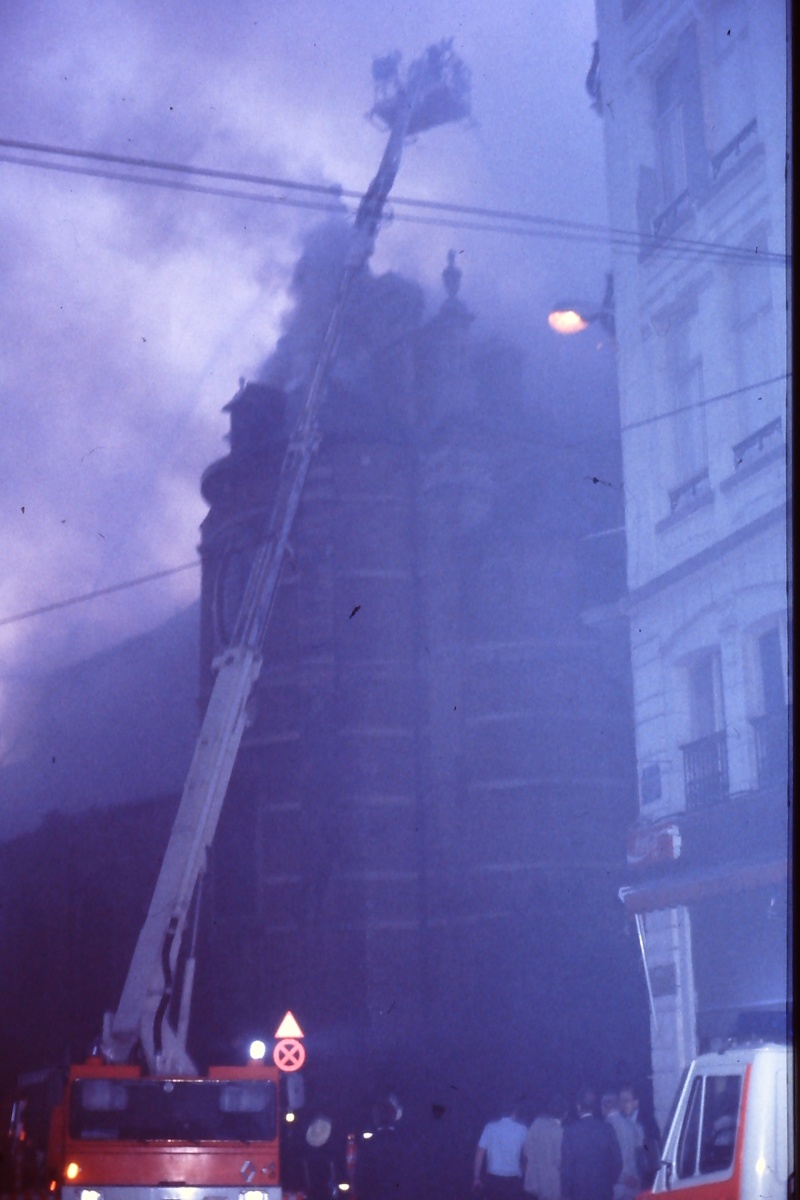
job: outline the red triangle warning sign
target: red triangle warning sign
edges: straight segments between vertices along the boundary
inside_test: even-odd
[[[296,1039],[305,1037],[303,1032],[290,1010],[284,1017],[274,1035],[277,1038],[292,1038]]]

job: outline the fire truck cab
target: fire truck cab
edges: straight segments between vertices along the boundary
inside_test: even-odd
[[[774,1044],[729,1048],[720,1052],[701,1055],[692,1062],[680,1088],[665,1141],[661,1164],[650,1195],[668,1192],[680,1193],[682,1200],[785,1200],[794,1194],[793,1079],[791,1046]]]
[[[51,1188],[65,1200],[174,1200],[281,1200],[278,1133],[278,1070],[258,1063],[240,1067],[211,1068],[205,1077],[146,1077],[137,1066],[108,1065],[98,1058],[71,1068],[62,1103],[53,1112],[48,1159],[51,1167]]]

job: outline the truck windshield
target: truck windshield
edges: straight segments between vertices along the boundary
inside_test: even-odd
[[[268,1080],[244,1081],[138,1079],[126,1080],[97,1078],[76,1080],[71,1091],[69,1118],[69,1135],[76,1140],[170,1141],[195,1142],[215,1141],[228,1142],[274,1141],[276,1137],[276,1105],[275,1084]]]

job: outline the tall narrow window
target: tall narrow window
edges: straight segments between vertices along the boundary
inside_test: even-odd
[[[709,99],[713,110],[708,126],[712,179],[722,179],[757,141],[756,113],[752,62],[748,44],[746,7],[743,0],[716,0],[709,29],[713,72],[713,86],[709,91]]]
[[[717,732],[722,724],[722,704],[719,655],[715,652],[711,652],[696,660],[689,669],[689,693],[691,730],[693,738],[702,738]]]
[[[720,656],[717,651],[710,651],[695,659],[689,666],[687,672],[690,734],[690,740],[683,745],[685,791],[687,808],[699,808],[726,799],[729,791],[728,774],[727,745],[724,723]]]
[[[684,109],[683,74],[680,60],[676,57],[665,66],[655,79],[655,89],[658,149],[663,203],[665,207],[675,201],[687,188],[686,151],[684,137]]]
[[[758,642],[763,694],[763,712],[768,713],[780,711],[785,707],[785,693],[784,689],[785,667],[778,628],[774,627],[759,637]]]
[[[685,30],[679,39],[675,55],[664,64],[653,80],[654,90],[656,141],[663,210],[655,222],[656,232],[669,232],[683,217],[682,199],[686,197],[699,198],[706,192],[709,180],[709,168],[705,140],[704,119],[695,29],[693,25]]]
[[[696,310],[688,309],[672,317],[666,336],[667,369],[673,414],[671,419],[674,463],[673,477],[676,488],[672,495],[672,509],[677,510],[688,497],[682,485],[691,485],[695,490],[700,477],[707,473],[707,451],[705,414],[702,402],[704,389]]]
[[[751,720],[755,738],[757,777],[758,786],[762,788],[783,785],[788,777],[789,740],[789,715],[786,705],[787,663],[783,653],[779,629],[775,626],[759,636],[757,645],[761,679],[762,703],[761,713]]]
[[[770,350],[770,325],[773,319],[770,268],[763,257],[768,250],[766,232],[762,227],[750,234],[743,245],[751,254],[751,262],[732,269],[730,277],[732,318],[732,342],[738,387],[744,389],[737,400],[738,420],[741,438],[745,438],[763,425],[770,412],[765,413],[763,400],[752,386],[776,374]]]

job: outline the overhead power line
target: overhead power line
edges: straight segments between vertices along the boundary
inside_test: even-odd
[[[54,146],[40,143],[0,138],[0,146],[15,149],[104,162],[121,165],[150,168],[203,177],[216,178],[236,182],[241,182],[321,193],[335,197],[344,196],[359,199],[360,195],[355,192],[346,192],[338,185],[315,184],[256,174],[217,169],[167,161],[119,155],[104,152]]]
[[[200,566],[199,559],[186,563],[71,597],[0,619],[0,627],[6,626],[117,592],[129,589]],[[687,405],[649,416],[622,426],[621,432],[626,433],[639,428],[672,418],[691,409],[730,399],[791,378],[792,373],[788,372],[722,393],[707,397],[693,405]],[[591,536],[601,536],[622,530],[608,530]]]
[[[791,378],[792,372],[786,372],[778,375],[696,401],[691,404],[681,406],[637,420],[621,426],[621,432],[624,433],[675,417],[686,412],[728,399],[769,386],[776,383],[780,383]]]
[[[547,240],[567,240],[571,242],[609,245],[638,254],[643,250],[643,239],[637,234],[612,235],[604,226],[592,232],[589,225],[584,232],[576,222],[562,222],[557,219],[540,218],[510,215],[506,223],[490,222],[484,220],[468,221],[457,216],[458,207],[442,204],[442,211],[453,211],[453,217],[391,212],[391,219],[418,224],[486,233],[495,233]],[[0,162],[69,174],[259,203],[318,211],[341,215],[355,212],[355,207],[347,208],[342,202],[334,203],[210,186],[157,176],[143,176],[127,172],[122,173],[95,167],[85,167],[0,154]],[[707,245],[682,247],[658,242],[660,253],[671,258],[711,258],[739,265],[771,265],[767,255],[757,257],[745,250]],[[553,228],[537,224],[552,219]],[[434,202],[405,201],[428,205]]]
[[[291,198],[279,195],[274,196],[230,189],[199,185],[153,176],[144,176],[69,165],[41,160],[27,159],[0,154],[0,162],[32,167],[65,174],[70,174],[191,192],[208,195],[253,201],[263,203],[338,213],[342,212],[342,206],[314,201]]]
[[[650,250],[686,257],[693,255],[746,264],[756,263],[787,266],[790,260],[787,255],[695,239],[656,236],[602,225],[509,210],[458,204],[400,196],[393,199],[393,208],[411,208],[441,214],[436,218],[394,211],[394,219],[488,232],[500,232],[533,237],[609,243],[618,248],[641,251]],[[360,192],[334,185],[326,185],[245,172],[238,172],[155,159],[142,158],[13,139],[0,139],[0,148],[108,164],[272,188],[284,192],[308,192],[320,198],[312,202],[287,196],[198,185],[154,175],[142,175],[55,163],[43,157],[32,159],[0,154],[0,161],[63,172],[239,199],[342,213],[345,200],[360,201]],[[327,196],[330,203],[321,202]]]
[[[155,572],[103,588],[57,601],[20,613],[0,619],[0,627],[5,626],[114,593],[132,588],[188,570],[197,568],[200,564],[198,559],[194,561]]]

